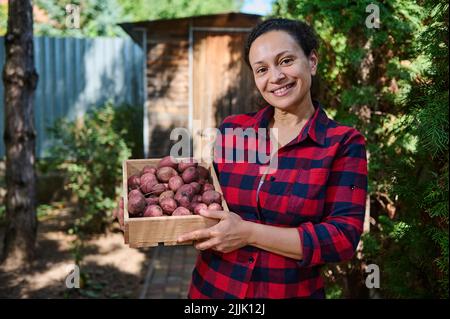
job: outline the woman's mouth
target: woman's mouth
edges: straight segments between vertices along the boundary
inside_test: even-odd
[[[295,82],[293,83],[291,83],[284,86],[275,90],[271,91],[275,96],[280,97],[284,96],[289,93],[290,89],[295,86]]]

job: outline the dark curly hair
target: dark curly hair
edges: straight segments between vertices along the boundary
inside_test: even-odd
[[[255,40],[261,35],[270,31],[284,31],[291,35],[297,42],[304,52],[307,57],[311,54],[312,51],[318,49],[319,41],[313,29],[307,24],[305,22],[294,20],[278,18],[274,18],[262,22],[253,28],[248,36],[246,44],[244,48],[244,60],[250,68],[249,55],[250,47]]]

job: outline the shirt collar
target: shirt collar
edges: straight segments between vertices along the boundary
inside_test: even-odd
[[[307,122],[299,134],[297,138],[290,142],[288,145],[299,143],[303,141],[308,137],[320,145],[324,145],[326,136],[326,130],[328,123],[329,119],[320,103],[317,101],[313,100],[313,105],[315,109],[314,113]],[[256,113],[254,117],[254,121],[251,126],[256,130],[259,128],[267,128],[271,119],[273,118],[274,112],[274,106],[268,105]]]

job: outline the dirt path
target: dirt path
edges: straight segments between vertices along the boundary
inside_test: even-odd
[[[132,249],[123,244],[123,236],[116,224],[104,235],[93,238],[87,242],[84,260],[81,269],[89,278],[88,285],[85,289],[68,289],[65,284],[65,280],[73,264],[70,248],[72,237],[67,234],[71,217],[71,209],[61,208],[52,211],[39,221],[38,235],[36,253],[37,257],[30,270],[24,271],[7,271],[0,266],[0,298],[138,298],[141,291],[144,280],[150,261],[150,249]],[[0,228],[0,251],[2,251],[4,229]]]
[[[169,247],[160,246],[152,249],[151,261],[139,298],[144,299],[186,299],[188,292],[195,263],[198,253],[192,245],[183,245],[181,246],[167,246]]]

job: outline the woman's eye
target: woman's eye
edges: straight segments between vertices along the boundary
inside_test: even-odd
[[[281,64],[291,63],[290,62],[294,60],[290,58],[285,58],[287,59],[283,59],[281,62]]]
[[[266,68],[260,68],[256,70],[256,74],[257,73],[259,74],[265,72],[266,70]]]

